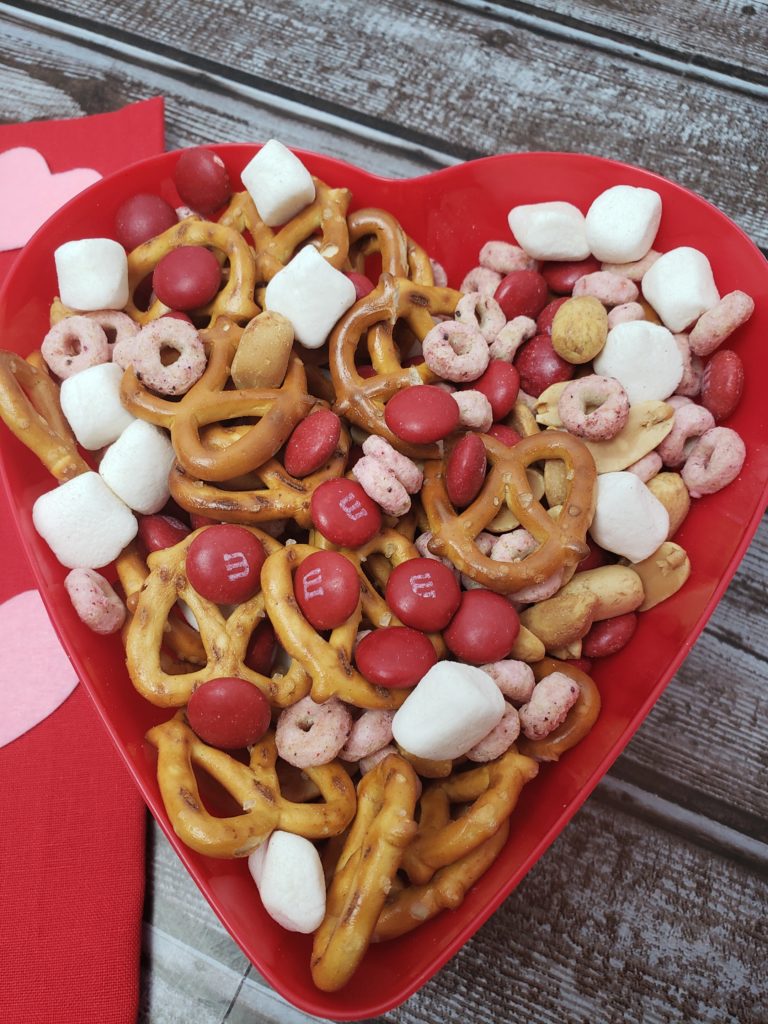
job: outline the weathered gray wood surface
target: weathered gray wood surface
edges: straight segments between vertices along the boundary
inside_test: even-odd
[[[659,3],[645,0],[599,3],[380,2],[374,5],[345,0],[328,4],[121,0],[0,4],[0,119],[6,121],[94,113],[161,92],[167,99],[167,145],[277,137],[289,144],[334,154],[391,177],[411,176],[480,153],[537,149],[591,152],[640,164],[689,186],[719,206],[763,246],[768,246],[767,178],[768,6],[763,2]],[[739,572],[701,639],[631,744],[582,811],[504,906],[424,990],[384,1019],[405,1024],[428,1022],[739,1022],[766,1022],[765,878],[767,871],[768,627],[764,613],[768,560],[768,524],[765,520]],[[151,830],[141,1024],[307,1020],[262,985],[197,892],[157,829]]]

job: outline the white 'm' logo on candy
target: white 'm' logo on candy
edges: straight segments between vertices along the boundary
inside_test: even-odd
[[[350,520],[354,521],[367,516],[367,511],[362,505],[360,501],[354,494],[350,492],[344,498],[340,500],[339,505],[340,508]]]
[[[303,583],[304,595],[307,600],[324,595],[324,589],[322,585],[322,570],[318,567],[308,572],[304,578]]]
[[[434,582],[431,574],[427,572],[428,573],[416,574],[408,578],[412,591],[419,596],[423,598],[436,598],[436,593],[434,586]]]
[[[228,581],[234,581],[249,575],[250,567],[246,557],[243,552],[223,553],[223,559],[225,563],[225,569]]]

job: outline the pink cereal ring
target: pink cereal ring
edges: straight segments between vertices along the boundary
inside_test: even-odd
[[[66,379],[90,367],[108,362],[110,357],[107,335],[97,323],[83,315],[74,315],[62,319],[48,331],[41,345],[41,354],[48,367],[59,378]]]
[[[538,548],[539,544],[527,530],[519,528],[508,533],[500,535],[495,541],[489,555],[492,560],[513,562],[522,560]],[[533,583],[513,593],[511,597],[517,603],[535,603],[550,598],[560,589],[563,579],[563,569],[558,569],[548,578],[538,583]]]
[[[520,346],[535,335],[537,331],[536,320],[522,315],[514,318],[501,329],[491,343],[489,352],[492,359],[499,359],[512,362],[517,351]]]
[[[125,369],[129,364],[140,380],[149,388],[161,394],[174,396],[185,394],[202,375],[206,366],[205,349],[193,324],[173,318],[163,317],[144,325],[136,336],[116,345],[113,351],[113,361]],[[179,353],[177,360],[167,366],[162,363],[161,352],[166,349],[173,349]]]
[[[422,344],[422,352],[428,368],[439,377],[454,382],[468,382],[479,378],[487,367],[490,360],[488,344],[480,330],[475,326],[446,321],[433,327],[426,336]]]
[[[695,443],[681,472],[682,477],[692,497],[697,498],[707,494],[715,493],[730,483],[738,476],[746,457],[746,448],[739,434],[730,428],[714,427],[703,434]]]
[[[440,562],[452,571],[458,579],[460,574],[451,561],[447,558],[441,557],[433,553],[429,547],[429,543],[432,539],[432,535],[431,531],[426,531],[417,536],[414,541],[414,545],[421,556],[425,558],[429,558]]]
[[[369,497],[379,504],[384,512],[393,516],[404,516],[411,509],[411,499],[406,489],[394,473],[382,464],[380,460],[374,457],[364,455],[354,465],[352,473]]]
[[[507,704],[501,720],[490,732],[466,753],[467,758],[473,762],[484,763],[494,760],[506,752],[518,738],[520,731],[520,718],[517,710],[512,704]]]
[[[471,292],[462,296],[457,305],[454,314],[455,320],[476,327],[486,340],[490,343],[506,325],[506,318],[498,302],[491,296],[476,292]]]
[[[475,539],[475,544],[482,555],[490,556],[493,547],[497,540],[496,536],[486,531],[481,531]],[[482,585],[474,580],[469,575],[461,573],[460,576],[460,581],[465,590],[476,589],[482,589]]]
[[[587,295],[595,297],[606,306],[616,306],[635,301],[639,294],[639,289],[633,281],[626,277],[606,271],[597,271],[580,278],[573,287],[573,297]]]
[[[519,714],[522,732],[528,738],[532,740],[542,739],[559,726],[565,719],[578,698],[580,690],[577,684],[562,672],[555,672],[543,678],[536,684],[530,701],[519,709]]]
[[[520,247],[508,242],[496,240],[492,240],[485,243],[480,250],[479,262],[482,267],[488,268],[504,276],[511,272],[519,270],[539,270],[539,262],[531,257]]]
[[[627,302],[616,306],[610,310],[607,317],[609,330],[619,324],[634,321],[645,319],[645,311],[642,305],[637,302]]]
[[[438,287],[446,287],[448,283],[448,279],[446,271],[442,264],[437,261],[437,260],[430,258],[430,263],[433,275],[434,285]]]
[[[675,410],[679,409],[686,405],[693,404],[692,398],[677,394],[665,399],[665,404],[669,405]]]
[[[535,684],[535,678],[532,668],[525,662],[512,659],[508,659],[481,666],[482,670],[491,676],[506,699],[514,703],[525,703],[530,700]]]
[[[346,743],[339,753],[339,757],[346,761],[355,762],[370,756],[392,742],[392,720],[394,716],[394,711],[382,710],[366,710],[353,724]]]
[[[409,494],[414,494],[420,491],[423,481],[423,472],[412,460],[398,452],[384,439],[375,435],[370,435],[364,442],[362,446],[364,455],[378,459],[380,463],[394,474]]]
[[[470,270],[462,281],[459,290],[463,292],[478,292],[492,297],[503,275],[486,267],[477,266]]]
[[[563,391],[558,402],[558,412],[563,424],[569,432],[592,441],[608,440],[616,436],[626,424],[629,414],[629,402],[627,394],[620,382],[614,378],[593,374],[570,381]],[[588,407],[595,407],[589,412]]]
[[[631,262],[618,264],[614,263],[604,263],[600,266],[602,271],[613,273],[639,283],[646,272],[656,261],[660,257],[661,253],[655,250],[651,249],[646,255],[639,260]]]
[[[98,324],[105,333],[109,348],[109,354],[111,359],[115,344],[137,335],[140,329],[139,325],[126,314],[116,310],[100,310],[85,313],[82,315]]]
[[[715,420],[712,414],[704,407],[694,403],[688,403],[676,409],[673,419],[673,425],[671,430],[657,447],[658,453],[667,467],[676,468],[682,465],[686,460],[687,454],[686,445],[691,439],[700,437],[715,426]]]
[[[726,295],[712,308],[702,314],[690,333],[689,342],[691,350],[695,355],[702,357],[708,356],[740,326],[750,318],[754,310],[754,300],[744,292],[737,290]]]
[[[633,473],[640,478],[642,482],[646,483],[660,472],[663,465],[663,461],[660,455],[656,451],[652,451],[634,463],[627,467],[627,471]]]
[[[346,705],[335,696],[322,704],[315,703],[308,695],[282,711],[277,721],[275,740],[278,753],[284,760],[298,768],[314,767],[328,763],[336,757],[347,741],[352,727],[352,716]]]
[[[91,569],[75,568],[66,576],[64,584],[73,606],[80,620],[93,631],[101,635],[109,635],[118,631],[125,621],[126,611],[125,606],[108,581],[99,573]]]
[[[700,393],[703,379],[703,362],[698,356],[692,354],[688,335],[684,333],[673,335],[683,360],[683,374],[676,391],[676,395],[691,398],[695,397]]]
[[[460,424],[465,427],[485,433],[489,430],[493,423],[493,413],[491,404],[487,397],[479,391],[468,389],[454,392],[454,398],[459,406],[460,414]]]

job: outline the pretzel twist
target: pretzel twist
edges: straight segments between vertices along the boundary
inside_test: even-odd
[[[458,514],[449,500],[444,481],[444,463],[434,459],[425,465],[422,499],[432,537],[429,546],[432,553],[448,558],[461,571],[483,586],[500,593],[513,593],[528,585],[543,581],[559,569],[570,570],[589,552],[585,539],[594,511],[596,470],[591,454],[577,438],[562,431],[545,431],[524,438],[511,448],[486,435],[481,435],[491,467],[481,492],[472,504]],[[481,552],[475,539],[498,515],[504,503],[539,543],[538,548],[523,560],[514,562],[495,561]],[[550,459],[562,460],[566,466],[568,485],[567,493],[558,514],[551,517],[532,493],[526,470],[532,463]]]
[[[417,794],[418,779],[410,765],[395,753],[387,757],[362,779],[358,787],[357,813],[342,850],[327,897],[325,918],[315,934],[311,962],[312,977],[317,987],[324,991],[335,991],[344,986],[354,973],[368,948],[377,921],[400,864],[404,850],[417,829],[413,817]]]
[[[206,745],[193,733],[180,712],[172,719],[151,729],[145,736],[158,750],[157,777],[166,812],[178,837],[197,852],[216,858],[245,857],[266,840],[273,830],[279,829],[301,835],[309,839],[322,839],[342,832],[355,816],[356,800],[354,786],[347,773],[337,761],[304,771],[317,787],[323,801],[319,803],[293,803],[282,796],[276,769],[276,752],[274,734],[270,732],[250,749],[250,763],[246,765],[223,751]],[[209,813],[204,806],[195,774],[194,767],[203,770],[226,790],[243,809],[237,816],[220,817]]]
[[[365,257],[377,252],[381,258],[381,271],[395,277],[408,278],[418,284],[430,287],[434,286],[434,276],[430,262],[425,250],[406,235],[396,218],[385,210],[374,208],[365,208],[349,214],[347,218],[350,245],[349,256],[350,265],[359,272],[365,272]]]
[[[566,662],[551,658],[545,658],[531,666],[537,682],[553,672],[561,672],[576,682],[580,690],[579,696],[562,724],[547,736],[539,740],[531,740],[521,734],[516,744],[521,752],[539,762],[558,761],[561,755],[581,741],[592,729],[600,713],[601,701],[599,690],[590,676],[574,666]]]

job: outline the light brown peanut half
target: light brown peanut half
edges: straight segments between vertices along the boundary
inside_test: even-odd
[[[598,442],[588,441],[584,442],[592,455],[596,465],[598,474],[623,470],[657,447],[672,429],[674,409],[666,403],[659,401],[644,401],[631,406],[627,422],[623,429],[612,439]]]
[[[637,611],[646,611],[676,593],[684,584],[690,575],[691,565],[685,550],[674,542],[665,541],[653,554],[641,562],[632,564],[632,569],[641,577],[646,597]]]
[[[279,387],[284,380],[294,338],[293,326],[287,318],[274,311],[265,311],[253,318],[244,329],[232,362],[231,375],[236,387],[240,389],[271,387]]]
[[[670,525],[667,540],[672,538],[686,517],[691,505],[690,495],[680,474],[672,472],[661,472],[651,479],[647,485],[654,495],[665,507],[669,515]]]

